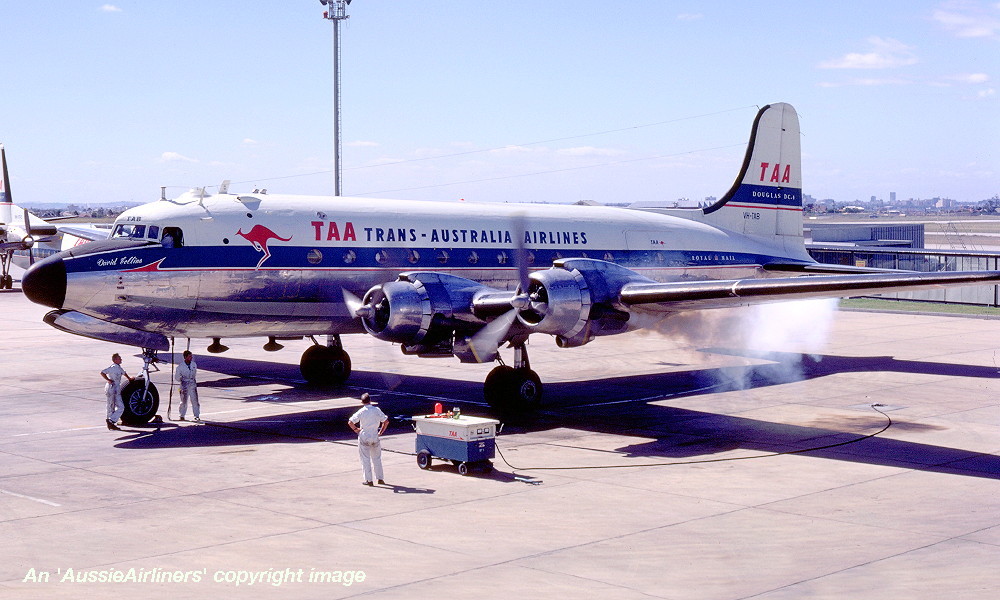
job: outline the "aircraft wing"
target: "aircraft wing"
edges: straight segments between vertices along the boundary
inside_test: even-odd
[[[862,267],[850,265],[846,265],[819,263],[806,264],[798,263],[792,263],[788,264],[768,264],[763,267],[765,271],[776,273],[817,274],[854,274],[877,273],[898,273],[899,269],[890,269],[871,267]]]
[[[1000,271],[950,272],[895,272],[842,275],[811,275],[775,278],[658,283],[632,283],[624,285],[619,294],[619,300],[623,305],[670,312],[682,310],[726,307],[787,300],[843,297],[895,291],[902,289],[911,290],[979,284],[1000,281]]]
[[[845,297],[884,292],[1000,282],[1000,271],[934,272],[899,271],[841,275],[810,275],[719,280],[706,279],[659,282],[618,264],[589,258],[558,258],[551,268],[532,272],[516,291],[496,290],[470,280],[438,272],[409,272],[400,274],[398,280],[374,287],[350,309],[369,333],[381,339],[403,344],[405,353],[430,355],[441,350],[440,344],[454,340],[446,350],[464,362],[488,362],[496,359],[498,345],[504,342],[518,343],[534,332],[554,335],[561,348],[586,344],[595,337],[621,333],[642,325],[630,318],[633,313],[667,313],[803,299]]]

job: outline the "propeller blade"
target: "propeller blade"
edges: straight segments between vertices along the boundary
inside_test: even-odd
[[[469,338],[469,346],[475,356],[480,357],[486,357],[494,354],[507,335],[516,318],[516,310],[510,310],[490,322]]]
[[[525,214],[520,212],[513,215],[512,222],[512,228],[515,239],[514,244],[513,259],[518,272],[519,289],[521,293],[526,293],[530,286],[529,273],[528,254],[525,245]]]
[[[367,306],[365,306],[360,298],[346,289],[342,288],[342,293],[344,301],[348,309],[349,314],[353,317],[358,318],[363,318],[369,315],[371,308]]]

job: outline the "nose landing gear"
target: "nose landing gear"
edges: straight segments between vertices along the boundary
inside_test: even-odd
[[[125,425],[134,426],[144,425],[154,417],[159,406],[159,395],[157,390],[150,380],[150,372],[159,370],[155,364],[158,360],[156,356],[156,350],[146,348],[142,350],[144,364],[142,374],[122,388],[122,398],[124,405],[124,412],[121,419]]]

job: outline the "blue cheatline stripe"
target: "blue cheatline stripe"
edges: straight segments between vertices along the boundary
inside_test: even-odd
[[[259,270],[291,269],[304,270],[515,270],[513,252],[501,249],[369,248],[344,246],[338,247],[275,246],[270,248],[271,256],[261,264]],[[131,270],[149,266],[161,260],[156,270],[255,270],[263,254],[249,246],[195,247],[168,249],[157,246],[148,246],[135,249],[74,257],[66,261],[67,273]],[[559,258],[585,257],[612,262],[628,268],[655,269],[742,266],[758,265],[790,261],[786,257],[740,252],[669,250],[555,250],[529,250],[534,257],[533,268],[546,268]]]

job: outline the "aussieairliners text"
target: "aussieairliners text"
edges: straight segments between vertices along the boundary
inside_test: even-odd
[[[329,584],[347,586],[363,583],[366,579],[366,573],[361,570],[326,570],[315,568],[271,568],[259,570],[227,569],[172,570],[158,567],[152,568],[133,567],[126,569],[113,568],[99,569],[76,569],[69,567],[48,571],[29,568],[21,583],[50,584],[206,584],[239,587],[262,586],[280,587],[284,585],[305,584]]]

